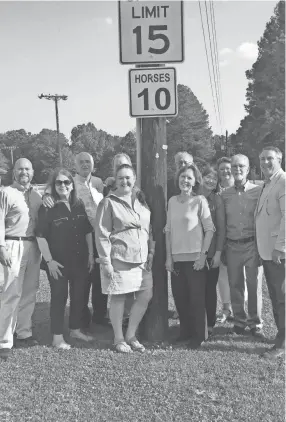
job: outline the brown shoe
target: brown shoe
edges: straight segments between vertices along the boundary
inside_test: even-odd
[[[262,357],[268,359],[274,360],[280,357],[285,357],[285,349],[283,348],[276,348],[276,346],[274,346],[274,347],[269,350],[268,350],[262,354]]]
[[[32,336],[31,336],[24,339],[19,339],[21,338],[16,337],[16,347],[33,347],[38,345],[39,344],[37,340]]]

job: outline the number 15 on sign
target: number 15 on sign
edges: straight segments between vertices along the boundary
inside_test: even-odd
[[[183,2],[178,0],[174,1],[150,1],[119,1],[119,31],[120,53],[120,61],[122,64],[151,63],[161,63],[182,62],[184,59],[183,17]]]

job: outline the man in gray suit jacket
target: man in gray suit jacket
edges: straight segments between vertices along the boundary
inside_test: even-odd
[[[265,352],[263,356],[272,359],[284,355],[285,343],[285,199],[286,173],[281,169],[282,153],[278,148],[270,146],[264,148],[260,155],[260,163],[261,169],[265,177],[265,183],[259,199],[255,213],[256,233],[258,251],[263,263],[265,276],[273,309],[274,318],[278,330],[273,348]]]

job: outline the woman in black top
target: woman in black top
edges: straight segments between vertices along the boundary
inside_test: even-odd
[[[85,285],[88,274],[92,269],[94,264],[92,237],[92,228],[87,217],[83,203],[77,196],[75,183],[70,172],[64,169],[58,169],[52,174],[50,185],[51,193],[56,205],[52,208],[40,207],[36,232],[38,244],[48,268],[48,277],[51,289],[51,302],[50,306],[51,330],[53,337],[53,346],[62,349],[69,349],[70,345],[66,343],[63,337],[63,330],[65,307],[68,295],[68,286],[70,290],[70,309],[69,324],[71,337],[86,341],[93,339],[80,331],[80,324],[83,310]]]

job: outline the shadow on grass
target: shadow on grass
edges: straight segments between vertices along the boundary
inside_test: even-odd
[[[263,353],[266,349],[268,344],[273,344],[273,339],[268,339],[265,341],[259,341],[248,332],[247,335],[241,336],[232,333],[232,328],[228,326],[218,326],[220,327],[215,327],[213,336],[208,339],[199,350],[205,352],[217,351],[228,352],[236,352],[244,354],[248,354],[259,355]],[[182,349],[187,349],[187,346],[174,346],[172,343],[179,334],[179,325],[180,324],[169,326],[169,331],[168,342],[175,350]],[[256,344],[260,344],[257,347]]]

